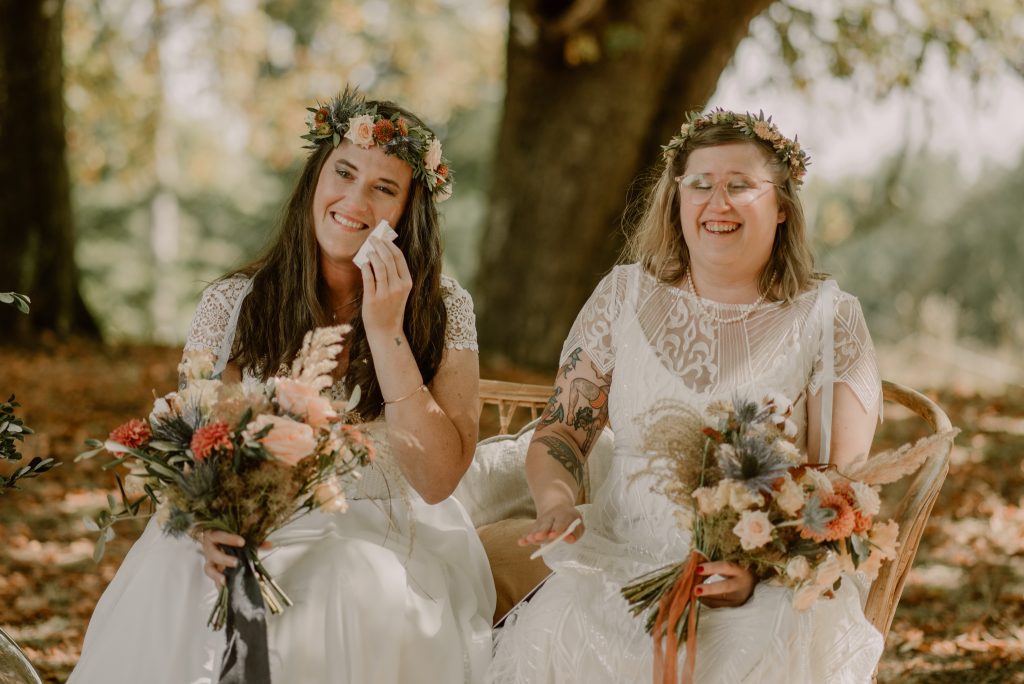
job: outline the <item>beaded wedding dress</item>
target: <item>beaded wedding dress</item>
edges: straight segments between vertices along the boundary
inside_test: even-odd
[[[390,454],[385,423],[382,419],[361,426],[373,437],[379,456],[361,480],[348,488],[348,512],[327,514],[316,511],[271,534],[272,549],[262,553],[264,564],[295,604],[279,615],[267,618],[272,676],[275,684],[394,684],[412,682],[474,683],[482,680],[491,656],[491,625],[495,596],[487,559],[468,515],[454,498],[428,506],[408,484]],[[96,607],[85,638],[82,656],[69,681],[73,684],[215,684],[225,640],[222,632],[213,632],[205,626],[217,591],[203,572],[204,559],[196,541],[166,537],[154,518],[130,551]],[[194,317],[185,349],[213,349],[223,370],[242,300],[250,288],[247,278],[231,278],[207,287]],[[444,277],[441,287],[448,314],[445,348],[477,350],[472,300],[454,280]]]
[[[496,637],[496,650],[487,681],[505,684],[650,682],[654,648],[641,620],[630,615],[619,589],[637,576],[688,557],[690,538],[677,524],[673,504],[653,491],[642,449],[644,412],[661,399],[681,401],[700,412],[712,401],[739,396],[759,400],[771,389],[796,401],[794,419],[805,434],[807,395],[832,386],[828,379],[848,384],[865,407],[880,406],[881,388],[873,348],[858,302],[827,280],[789,303],[769,303],[756,308],[744,320],[722,323],[703,313],[702,309],[727,321],[740,318],[750,307],[699,300],[690,291],[661,284],[635,264],[617,267],[603,280],[577,318],[563,349],[563,364],[574,350],[581,347],[601,373],[613,372],[608,408],[616,442],[608,476],[582,511],[587,531],[576,544],[559,544],[544,556],[555,573],[529,603],[520,606]],[[791,591],[761,582],[745,605],[737,608],[700,609],[695,681],[706,684],[860,684],[870,681],[883,647],[881,634],[865,620],[858,584],[846,578],[834,599],[820,601],[806,613],[791,608]]]

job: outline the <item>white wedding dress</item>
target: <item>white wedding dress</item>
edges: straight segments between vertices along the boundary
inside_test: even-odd
[[[692,292],[660,284],[636,264],[617,267],[602,281],[578,317],[563,348],[563,364],[574,350],[581,347],[602,373],[613,372],[609,401],[610,423],[616,438],[608,476],[582,511],[587,531],[576,544],[559,544],[544,557],[555,573],[529,603],[520,606],[496,637],[496,652],[487,681],[505,684],[651,682],[654,646],[640,619],[631,616],[619,589],[635,577],[688,556],[690,536],[679,528],[670,500],[653,493],[642,446],[644,411],[660,399],[679,400],[700,411],[715,400],[738,396],[759,400],[770,389],[798,400],[794,417],[805,434],[807,392],[818,393],[831,377],[850,386],[865,407],[880,406],[881,388],[873,348],[858,302],[827,281],[789,303],[764,304],[742,322],[719,324],[702,315]],[[820,601],[806,613],[791,608],[791,591],[761,582],[742,608],[700,609],[695,680],[701,684],[860,684],[869,682],[884,645],[880,634],[864,617],[858,584],[846,578],[834,599]],[[705,308],[729,319],[744,311],[746,307],[702,300]]]
[[[382,419],[362,426],[373,436],[379,456],[360,482],[349,488],[347,513],[311,513],[271,535],[272,549],[261,553],[266,567],[295,603],[278,616],[267,615],[271,668],[274,684],[325,684],[474,683],[482,681],[491,656],[491,622],[495,601],[494,587],[484,550],[462,505],[453,498],[428,506],[405,480],[389,452],[386,426]],[[70,679],[70,684],[215,684],[224,645],[223,633],[208,630],[206,623],[217,591],[203,572],[204,560],[197,542],[165,536],[154,518],[130,551],[96,607],[85,637],[82,656]],[[185,348],[215,350],[222,369],[242,301],[250,286],[246,278],[234,278],[208,286],[195,315]],[[444,277],[441,288],[448,313],[446,349],[477,349],[472,300],[454,280]]]

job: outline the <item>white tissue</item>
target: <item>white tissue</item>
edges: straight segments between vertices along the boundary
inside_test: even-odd
[[[563,541],[581,524],[582,520],[578,517],[557,537],[541,546],[529,556],[530,560],[534,560],[548,551],[553,547]]]
[[[368,261],[368,257],[369,251],[373,249],[370,238],[376,237],[381,240],[393,242],[397,238],[397,234],[392,228],[386,219],[382,219],[371,232],[353,258],[353,263],[358,267],[363,267]]]

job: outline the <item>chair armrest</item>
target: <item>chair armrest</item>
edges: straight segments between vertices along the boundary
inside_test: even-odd
[[[951,436],[940,448],[935,450],[921,466],[899,503],[893,518],[899,525],[899,550],[897,558],[883,565],[869,592],[865,607],[865,617],[886,637],[930,514],[948,472],[953,440]],[[936,434],[953,429],[948,417],[936,403],[924,395],[910,388],[888,381],[883,381],[883,396],[885,400],[902,405],[926,421]]]

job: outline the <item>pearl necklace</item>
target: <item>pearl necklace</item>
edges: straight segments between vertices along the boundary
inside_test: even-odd
[[[734,317],[724,318],[720,316],[717,312],[713,313],[706,309],[692,279],[691,271],[687,268],[686,275],[687,284],[694,297],[701,314],[720,324],[729,324],[744,321],[760,307],[775,284],[776,276],[774,272],[768,286],[753,304],[742,313]]]

